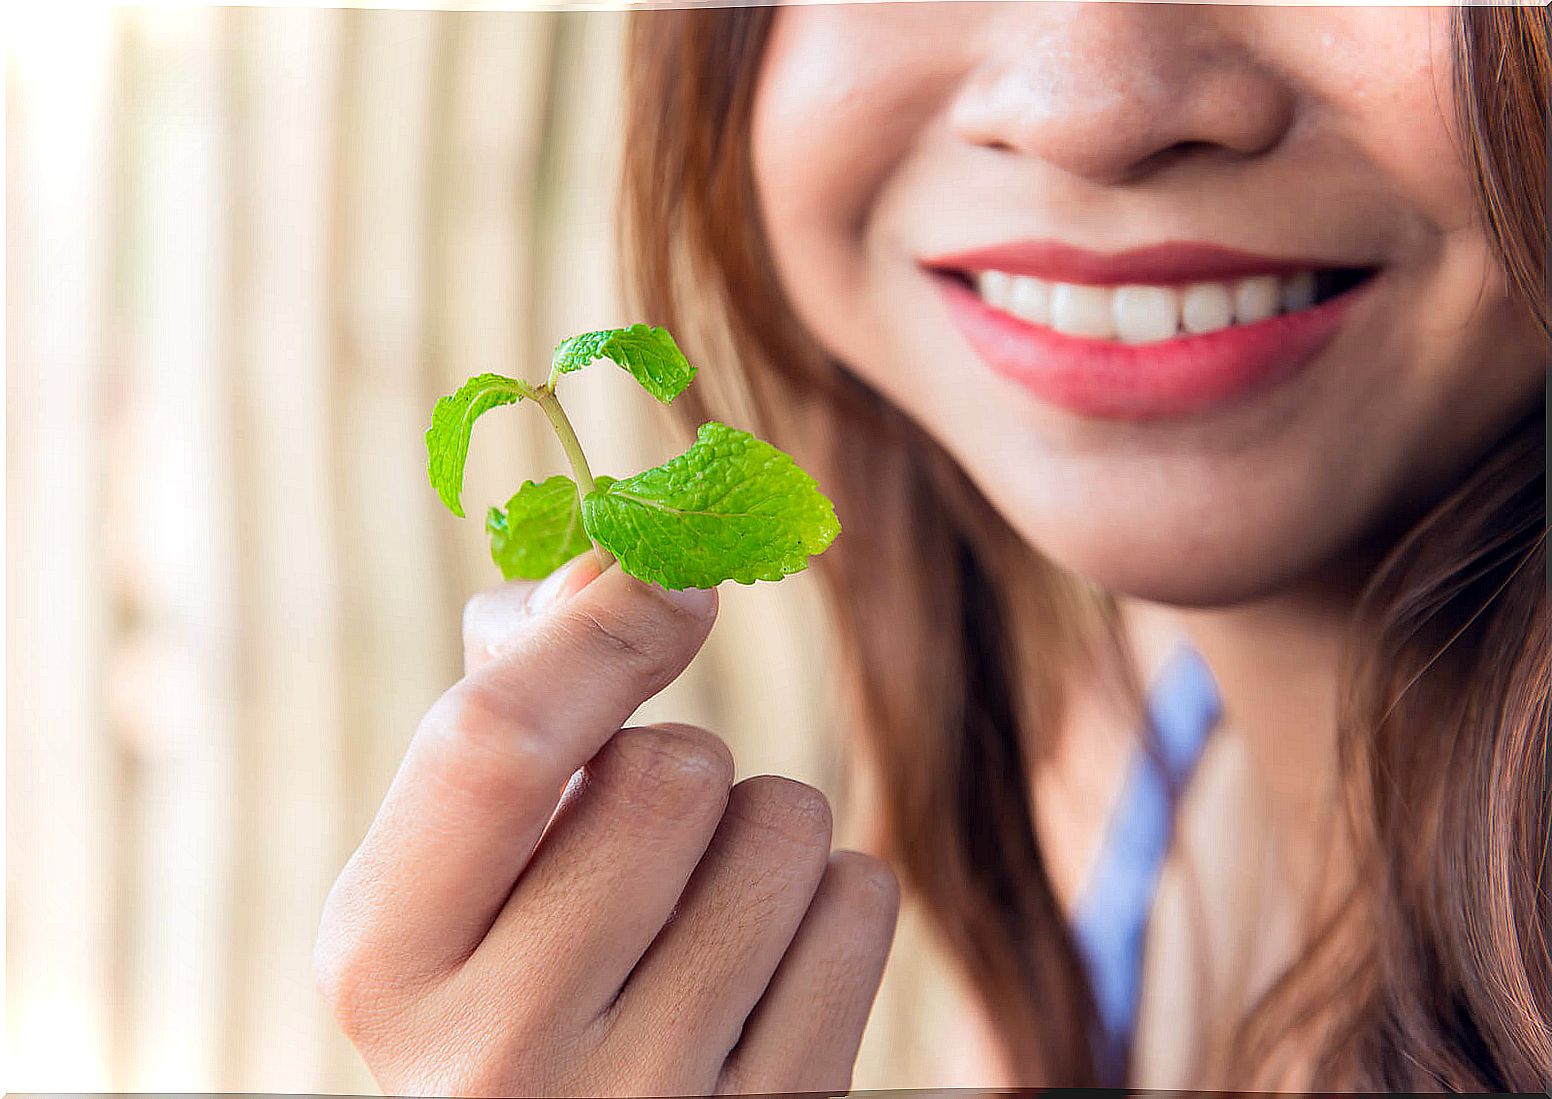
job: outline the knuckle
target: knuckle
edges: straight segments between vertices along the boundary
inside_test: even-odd
[[[812,786],[779,776],[759,776],[743,781],[733,788],[730,809],[739,819],[802,851],[828,851],[833,823],[830,805],[825,796]]]
[[[440,1074],[422,1094],[449,1096],[502,1096],[548,1094],[586,1094],[577,1070],[589,1063],[592,1053],[585,1036],[559,1021],[564,1017],[542,1003],[537,1010],[528,994],[491,1004],[477,1019],[465,1018],[450,1055],[439,1058]]]
[[[423,1093],[435,1095],[475,1097],[523,1094],[523,1089],[544,1078],[543,1059],[530,1050],[504,1051],[504,1056],[493,1056],[491,1050],[480,1048],[459,1049],[460,1056],[449,1059],[436,1079]]]
[[[314,944],[311,957],[311,972],[316,990],[325,1001],[332,1005],[342,998],[350,978],[340,952],[331,940],[329,929],[325,928],[319,935]]]
[[[312,957],[312,969],[315,985],[332,1012],[341,1030],[352,1042],[360,1044],[393,1012],[390,1008],[391,992],[379,952],[368,947],[358,938],[325,930],[315,945]]]
[[[696,727],[663,725],[622,730],[611,741],[604,769],[620,781],[625,796],[637,804],[678,815],[693,815],[720,807],[732,783],[733,765],[731,754],[719,738]]]
[[[510,693],[474,679],[467,679],[442,696],[426,714],[418,734],[424,750],[431,752],[434,772],[443,783],[475,799],[494,798],[505,801],[527,788],[546,789],[555,779],[556,764],[549,742],[533,728]]]

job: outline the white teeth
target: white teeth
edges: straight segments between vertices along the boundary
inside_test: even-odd
[[[1240,280],[1234,284],[1233,298],[1236,324],[1243,325],[1270,318],[1278,313],[1280,302],[1280,285],[1277,276],[1259,276]]]
[[[1049,324],[1051,317],[1051,285],[1044,280],[1027,276],[1015,276],[1012,280],[1012,286],[1008,304],[1009,311],[1023,320],[1036,324]]]
[[[1269,275],[1180,286],[1133,284],[1110,286],[1064,283],[988,269],[977,273],[974,280],[980,296],[991,307],[1033,325],[1048,327],[1070,336],[1141,344],[1165,341],[1184,335],[1201,335],[1236,325],[1250,324],[1315,305],[1315,275],[1308,271],[1283,277]]]
[[[983,300],[997,308],[1006,309],[1009,303],[1009,293],[1014,276],[999,271],[990,270],[979,273],[978,281],[978,290]]]
[[[1117,337],[1121,342],[1132,344],[1162,341],[1173,337],[1178,329],[1180,317],[1180,302],[1178,293],[1169,287],[1138,285],[1127,285],[1114,289],[1112,310]]]
[[[1315,275],[1311,272],[1303,272],[1284,280],[1282,287],[1282,308],[1284,312],[1292,312],[1307,308],[1313,304],[1315,296]]]
[[[1183,329],[1190,334],[1201,334],[1226,328],[1233,323],[1233,308],[1228,289],[1223,283],[1200,283],[1188,287],[1182,294],[1181,316]]]
[[[1052,287],[1051,304],[1051,326],[1063,334],[1098,339],[1111,339],[1115,334],[1112,305],[1113,291],[1106,287],[1061,283],[1057,283]]]

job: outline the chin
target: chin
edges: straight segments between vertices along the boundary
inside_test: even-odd
[[[1015,525],[1025,539],[1055,565],[1116,595],[1169,605],[1197,608],[1226,607],[1258,601],[1288,590],[1314,571],[1312,561],[1294,551],[1303,548],[1285,539],[1226,534],[1208,536],[1183,532],[1174,524],[1162,522],[1152,526],[1138,522],[1097,528],[1075,516],[1063,521]]]
[[[1063,560],[1050,555],[1059,565],[1113,594],[1166,605],[1195,608],[1223,608],[1257,601],[1287,589],[1287,577],[1271,576],[1257,568],[1204,570],[1200,559],[1158,558],[1142,561],[1133,558],[1122,560],[1100,557],[1087,560]]]

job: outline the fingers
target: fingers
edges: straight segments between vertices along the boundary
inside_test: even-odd
[[[829,851],[831,820],[828,804],[817,790],[787,779],[761,775],[733,787],[721,824],[687,885],[675,916],[648,950],[612,1007],[611,1043],[640,1052],[640,1070],[675,1094],[697,1093],[713,1086],[749,1012],[755,1007],[798,928],[823,875]]]
[[[597,556],[590,551],[560,567],[542,582],[515,581],[502,584],[477,594],[465,605],[462,622],[465,674],[473,673],[511,649],[516,633],[514,626],[544,607],[561,604],[597,578],[602,570]]]
[[[725,1066],[718,1090],[728,1093],[838,1093],[850,1090],[852,1072],[863,1032],[881,980],[895,928],[900,894],[895,876],[884,863],[860,853],[843,851],[833,854],[812,903],[786,955],[761,1000],[746,1023],[740,1040]]]
[[[584,769],[583,778],[569,793],[492,929],[462,973],[471,985],[506,986],[543,974],[546,994],[569,1013],[595,1018],[607,1007],[665,923],[715,833],[728,799],[734,771],[731,753],[716,736],[692,726],[666,725],[621,730]]]
[[[396,981],[405,982],[412,974],[443,975],[474,951],[510,892],[571,775],[598,751],[640,704],[680,674],[703,642],[715,615],[714,591],[667,592],[643,583],[614,567],[574,591],[562,582],[552,589],[559,602],[546,607],[538,598],[490,612],[494,618],[512,615],[509,639],[437,702],[423,720],[365,841],[341,875],[327,904],[319,945],[327,967],[351,969],[353,956],[380,965],[390,943]],[[341,975],[328,970],[319,976],[327,984]]]

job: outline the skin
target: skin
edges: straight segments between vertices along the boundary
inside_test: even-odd
[[[1014,526],[1051,558],[1115,592],[1162,603],[1222,606],[1276,594],[1334,566],[1383,519],[1409,511],[1457,479],[1487,445],[1538,400],[1543,378],[1539,338],[1494,269],[1448,120],[1447,9],[1316,9],[1156,4],[976,4],[809,5],[780,12],[767,52],[753,126],[755,173],[777,266],[799,316],[822,343],[947,447]],[[984,244],[1045,237],[1107,253],[1176,239],[1212,243],[1270,256],[1306,256],[1385,269],[1334,343],[1293,383],[1205,414],[1140,424],[1085,418],[1044,403],[983,365],[953,325],[919,260]]]
[[[1231,725],[1258,760],[1270,812],[1309,821],[1327,771],[1336,646],[1353,570],[1389,526],[1453,484],[1499,433],[1542,398],[1541,349],[1533,326],[1512,306],[1488,253],[1447,116],[1444,10],[958,3],[796,6],[779,11],[757,89],[752,140],[765,225],[792,304],[815,338],[942,442],[1019,532],[1054,560],[1118,593],[1143,655],[1172,630],[1186,630],[1216,671]],[[638,704],[676,677],[701,645],[715,615],[714,593],[665,594],[583,558],[543,586],[507,585],[474,600],[464,617],[468,673],[427,713],[377,819],[330,895],[314,959],[321,989],[388,1094],[671,1094],[845,1090],[892,934],[899,894],[888,868],[863,854],[830,852],[830,811],[817,791],[771,776],[733,784],[731,759],[714,734],[683,727],[620,729]],[[1037,236],[1108,252],[1174,238],[1383,266],[1383,274],[1318,361],[1296,379],[1258,397],[1182,419],[1141,424],[1089,420],[1044,404],[987,369],[954,328],[917,260],[932,253]],[[1122,757],[1103,705],[1079,703],[1086,724],[1037,782],[1058,791],[1107,789]],[[1072,894],[1099,825],[1091,797],[1044,796],[1037,828],[1063,895]],[[1288,828],[1294,891],[1307,888],[1315,857],[1292,841],[1307,828]]]
[[[772,775],[732,783],[732,758],[718,737],[688,725],[621,729],[633,710],[684,670],[716,617],[716,592],[666,593],[598,563],[589,553],[540,584],[508,584],[472,600],[464,618],[466,675],[429,710],[368,834],[329,894],[313,961],[320,988],[386,1094],[483,1095],[646,1095],[845,1090],[892,935],[899,900],[895,878],[884,864],[859,852],[830,852],[831,810],[818,790]]]
[[[1533,322],[1509,296],[1477,213],[1451,114],[1448,9],[1221,7],[1180,3],[804,5],[780,12],[763,60],[752,131],[755,176],[776,266],[795,312],[822,345],[945,446],[1014,528],[1049,558],[1116,594],[1145,673],[1183,632],[1213,666],[1226,709],[1219,736],[1242,739],[1286,868],[1286,899],[1310,901],[1342,861],[1331,812],[1338,654],[1358,580],[1402,523],[1456,483],[1496,439],[1544,399],[1544,346]],[[1381,270],[1334,340],[1299,374],[1280,385],[1192,415],[1140,423],[1088,418],[1044,402],[987,368],[953,324],[921,260],[990,244],[1043,237],[1105,253],[1179,239]],[[1060,896],[1071,902],[1088,868],[1128,751],[1126,718],[1099,699],[1078,698],[1054,764],[1035,776],[1038,831]]]

